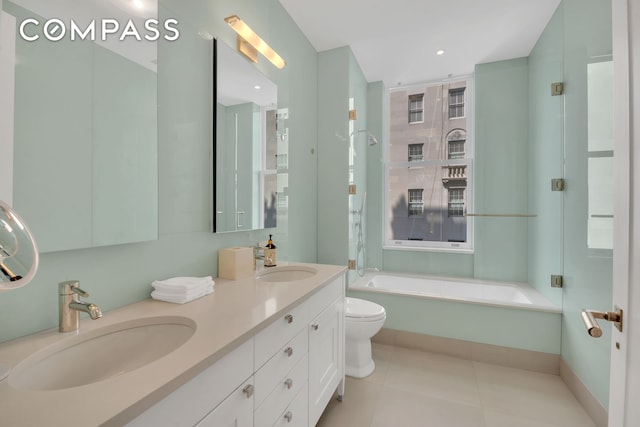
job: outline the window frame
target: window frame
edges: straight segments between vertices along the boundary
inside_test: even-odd
[[[410,188],[406,190],[408,195],[407,200],[408,218],[420,218],[424,217],[424,188]],[[412,191],[414,195],[419,191],[419,198],[412,198]],[[419,206],[419,213],[416,213],[415,206]],[[414,209],[411,208],[414,207]]]
[[[464,88],[454,88],[448,90],[447,99],[448,120],[456,119],[465,118],[467,117],[466,110],[466,91],[466,87]],[[452,103],[452,93],[462,93],[462,101]],[[462,110],[462,115],[458,115],[452,116],[452,111],[457,111],[461,106]]]
[[[402,250],[447,253],[470,254],[474,253],[474,216],[466,216],[466,212],[473,212],[474,200],[474,153],[473,110],[468,108],[472,108],[474,84],[473,76],[469,75],[437,81],[431,81],[416,85],[405,87],[390,88],[385,91],[385,114],[384,121],[387,137],[383,142],[383,162],[384,178],[382,216],[383,220],[382,228],[382,244],[384,250]],[[397,240],[389,238],[390,228],[387,217],[390,210],[390,171],[396,168],[419,169],[430,166],[436,167],[457,166],[466,166],[466,186],[464,190],[464,210],[466,221],[466,242],[417,240]],[[414,94],[418,91],[425,93],[428,86],[453,84],[466,80],[466,86],[464,92],[465,116],[460,118],[468,119],[465,128],[466,136],[463,140],[465,157],[460,159],[448,159],[448,144],[447,135],[442,135],[445,146],[441,159],[437,160],[407,161],[403,162],[399,161],[390,163],[390,147],[391,143],[390,120],[390,95],[396,91],[404,91],[409,95]],[[443,116],[443,120],[454,120],[458,118],[449,118],[448,105],[448,94]],[[443,217],[448,217],[448,190],[447,192]],[[423,217],[426,217],[426,207],[423,203]],[[423,97],[423,109],[426,101]],[[451,188],[460,188],[453,184]],[[409,185],[413,189],[418,187]]]
[[[423,161],[424,159],[424,143],[411,143],[409,144],[408,145],[408,161],[411,162]],[[420,147],[420,153],[418,154],[412,154],[411,152],[411,148],[417,148],[415,147]]]
[[[413,94],[408,94],[408,123],[411,124],[420,123],[424,123],[424,93],[415,93]],[[419,107],[412,107],[414,102],[419,97]],[[412,116],[415,114],[419,114],[420,120],[412,120]]]

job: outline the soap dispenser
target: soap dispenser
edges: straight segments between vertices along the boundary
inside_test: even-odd
[[[276,247],[273,242],[272,235],[269,235],[269,239],[265,247],[264,252],[264,267],[272,267],[276,266],[276,258],[277,256]]]

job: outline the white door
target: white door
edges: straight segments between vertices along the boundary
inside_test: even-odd
[[[638,281],[640,277],[640,266],[634,260],[640,249],[640,188],[636,183],[640,183],[640,154],[638,150],[640,146],[640,81],[638,77],[640,72],[640,6],[636,0],[614,0],[612,4],[613,10],[613,54],[614,58],[615,140],[615,173],[614,178],[616,183],[614,217],[613,294],[613,303],[623,309],[623,331],[612,328],[610,397],[608,425],[612,427],[634,427],[640,417],[640,385],[637,380],[640,367],[640,337],[637,315],[640,311],[640,299]]]

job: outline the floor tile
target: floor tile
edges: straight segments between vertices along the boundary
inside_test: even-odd
[[[488,364],[476,363],[477,378],[483,405],[486,410],[521,417],[528,420],[534,420],[553,425],[568,427],[581,427],[594,426],[593,422],[562,381],[559,376],[528,371]]]
[[[371,427],[390,427],[394,426],[411,427],[485,427],[483,412],[481,408],[425,396],[421,394],[403,390],[399,390],[386,386],[383,391],[383,397],[379,401],[375,411]]]
[[[437,354],[402,349],[398,349],[395,353],[389,367],[384,384],[397,389],[409,391],[444,400],[480,407],[481,399],[472,362],[465,360]]]
[[[372,382],[364,381],[347,377],[345,391],[345,395],[342,401],[333,398],[324,412],[316,427],[370,427],[374,413],[377,407],[383,386]]]

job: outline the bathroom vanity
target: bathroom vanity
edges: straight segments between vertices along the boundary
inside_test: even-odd
[[[162,357],[134,370],[73,387],[35,390],[16,382],[11,373],[7,380],[0,382],[0,412],[9,425],[88,425],[118,425],[141,426],[155,425],[208,426],[230,425],[263,427],[280,426],[314,426],[331,398],[337,393],[340,398],[344,392],[344,267],[312,264],[284,266],[273,274],[234,281],[217,279],[213,294],[183,305],[148,300],[106,313],[102,320],[82,320],[79,334],[74,336],[48,331],[0,344],[0,359],[14,366],[15,373],[24,371],[25,360],[51,354],[50,348],[63,345],[65,340],[78,340],[119,324],[144,319],[190,319],[195,329],[192,336],[181,346]],[[67,410],[69,401],[78,401],[71,415]]]

